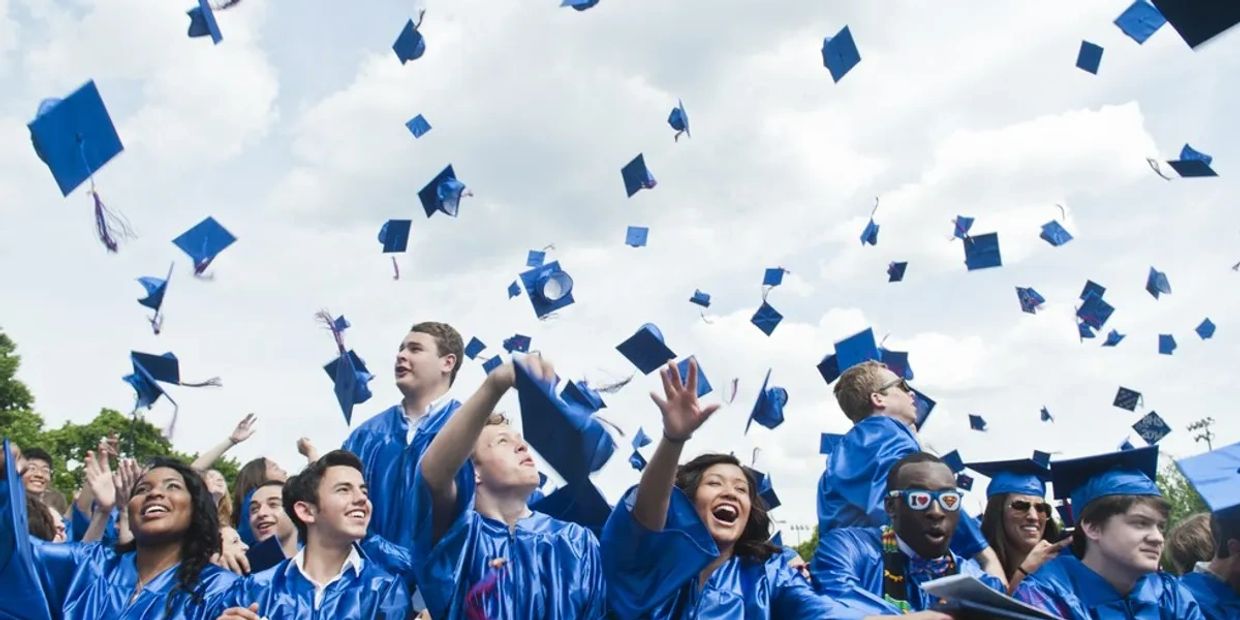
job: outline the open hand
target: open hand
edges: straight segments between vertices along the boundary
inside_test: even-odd
[[[1069,537],[1056,543],[1051,543],[1045,540],[1040,540],[1029,553],[1024,561],[1021,563],[1020,568],[1027,575],[1034,573],[1044,564],[1058,555],[1060,551],[1068,547],[1073,539]]]
[[[253,435],[254,431],[253,425],[256,420],[256,415],[252,413],[248,413],[237,425],[229,436],[229,441],[235,445],[245,441]]]
[[[117,498],[117,490],[110,467],[108,453],[104,451],[97,454],[93,451],[87,451],[84,465],[86,485],[92,493],[97,510],[105,512],[109,512],[115,507]]]
[[[657,393],[652,392],[651,397],[662,413],[665,438],[679,442],[686,440],[712,415],[721,407],[716,403],[702,408],[697,399],[698,371],[696,361],[690,360],[687,379],[682,382],[677,366],[671,361],[660,373],[664,388],[665,398],[659,397]]]

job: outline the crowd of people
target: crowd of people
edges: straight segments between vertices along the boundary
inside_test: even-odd
[[[904,379],[874,360],[843,369],[834,393],[853,426],[832,449],[818,488],[819,543],[809,563],[773,538],[761,477],[730,454],[705,453],[681,464],[684,448],[719,407],[698,402],[698,367],[667,364],[653,399],[663,418],[662,435],[639,480],[595,528],[573,508],[538,512],[540,474],[528,443],[495,408],[508,389],[521,392],[522,412],[537,399],[569,419],[571,405],[555,395],[556,373],[548,358],[527,354],[494,369],[463,403],[447,395],[464,357],[461,336],[446,323],[414,324],[396,354],[395,381],[403,401],[357,426],[341,448],[321,455],[306,438],[297,443],[308,463],[292,476],[269,458],[257,458],[242,467],[231,489],[212,464],[231,447],[251,437],[255,418],[247,415],[226,440],[188,464],[167,457],[139,463],[121,454],[116,438],[105,438],[84,459],[85,482],[71,502],[51,487],[53,458],[39,447],[5,444],[0,516],[0,618],[268,620],[306,618],[477,620],[591,618],[1009,618],[1234,620],[1240,618],[1240,443],[1181,461],[1181,468],[1211,509],[1164,535],[1171,508],[1155,484],[1157,446],[1052,462],[1040,456],[966,465],[989,478],[987,507],[979,520],[963,511],[954,460],[923,451],[917,436],[915,394]],[[1000,596],[945,595],[935,586],[953,580]],[[1046,483],[1065,501],[1060,524]]]

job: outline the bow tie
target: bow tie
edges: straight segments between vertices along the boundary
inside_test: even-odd
[[[908,573],[910,577],[917,578],[919,582],[944,576],[950,573],[953,563],[949,555],[938,558],[929,560],[913,557],[909,559]]]

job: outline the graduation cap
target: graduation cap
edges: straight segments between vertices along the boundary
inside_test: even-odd
[[[1205,318],[1195,330],[1201,339],[1204,340],[1212,338],[1215,332],[1216,328],[1215,324],[1208,318]]]
[[[495,355],[485,361],[483,365],[484,372],[488,374],[503,364],[502,360],[499,355]]]
[[[953,219],[953,235],[955,238],[964,239],[968,238],[968,234],[976,218],[960,215]]]
[[[614,452],[615,442],[589,409],[562,399],[555,394],[553,381],[534,377],[526,368],[523,359],[514,359],[517,389],[522,418],[522,428],[529,443],[570,486],[588,481],[589,474],[601,468]]]
[[[1119,450],[1126,451],[1135,449],[1135,447],[1126,436],[1124,441],[1119,445]]]
[[[750,468],[750,470],[756,479],[759,497],[766,503],[768,510],[772,510],[780,506],[782,503],[775,492],[769,475],[754,469]]]
[[[965,469],[965,464],[958,450],[952,450],[952,451],[941,456],[940,459],[946,464],[947,464],[953,473],[959,473]]]
[[[774,545],[778,547],[785,547],[782,539],[782,531],[777,531],[772,537],[769,542]]]
[[[916,414],[915,427],[920,430],[937,404],[933,399],[916,389],[913,389]]]
[[[1194,48],[1240,22],[1240,6],[1233,2],[1218,0],[1213,1],[1203,0],[1153,0],[1153,4],[1190,47]]]
[[[464,354],[471,359],[476,359],[479,353],[486,349],[486,345],[476,337],[472,337],[464,349]]]
[[[403,66],[409,61],[418,59],[424,54],[426,47],[425,39],[418,29],[426,12],[422,10],[416,23],[411,19],[405,24],[392,48]]]
[[[1139,44],[1143,43],[1166,23],[1166,19],[1158,9],[1145,0],[1137,0],[1115,19],[1114,23],[1128,36]]]
[[[198,6],[190,9],[187,13],[191,20],[188,30],[188,37],[193,38],[205,36],[210,36],[214,45],[218,45],[222,40],[222,34],[216,21],[213,9],[208,0],[198,0]]]
[[[955,483],[958,488],[968,491],[972,490],[974,479],[966,474],[962,473],[958,473],[955,477]]]
[[[677,356],[674,352],[665,345],[663,336],[658,327],[651,323],[646,323],[640,327],[636,333],[616,347],[618,351],[644,374],[648,374]]]
[[[826,383],[830,384],[842,374],[839,369],[837,356],[833,353],[825,356],[816,367]]]
[[[324,323],[331,332],[337,346],[338,356],[323,367],[333,382],[335,394],[347,424],[351,424],[352,409],[355,405],[365,402],[372,396],[367,383],[374,378],[368,371],[363,361],[354,351],[346,349],[343,339],[343,331],[351,326],[342,315],[333,319],[329,312],[323,311],[316,315],[319,320]]]
[[[1105,294],[1106,288],[1088,279],[1078,299],[1085,300],[1087,299],[1092,295],[1102,298]]]
[[[237,238],[210,216],[171,241],[194,261],[194,274],[198,276],[202,275],[216,257],[235,242]]]
[[[1143,403],[1142,395],[1138,392],[1125,387],[1120,387],[1113,402],[1113,406],[1131,411],[1135,411],[1136,407]]]
[[[634,450],[642,448],[652,443],[652,439],[644,433],[645,432],[640,426],[631,443]]]
[[[709,308],[711,301],[711,296],[708,294],[703,292],[696,288],[693,294],[689,301],[704,308]]]
[[[769,429],[774,429],[784,422],[783,410],[789,398],[786,389],[774,386],[767,388],[772,370],[768,369],[754,406],[747,421],[745,433],[747,433],[751,424],[755,422]]]
[[[969,468],[991,479],[986,491],[987,497],[1005,494],[1017,494],[1044,497],[1046,493],[1045,483],[1051,479],[1051,472],[1047,464],[1031,458],[1010,460],[972,463],[968,464]]]
[[[584,11],[598,4],[599,0],[562,0],[561,4],[561,8],[570,6],[577,11]]]
[[[629,457],[629,464],[637,471],[643,471],[647,464],[647,460],[635,449]]]
[[[1171,288],[1166,274],[1157,270],[1151,266],[1147,279],[1146,290],[1156,299],[1160,298],[1160,294],[1171,294]]]
[[[531,342],[531,338],[527,336],[519,334],[514,334],[513,336],[504,340],[502,346],[507,352],[512,353],[515,351],[526,353],[529,349]]]
[[[383,253],[391,253],[406,252],[411,226],[411,220],[395,219],[391,219],[383,224],[378,234],[378,240],[383,246]]]
[[[431,130],[432,127],[422,114],[418,114],[407,122],[406,126],[415,138],[419,138],[421,137]]]
[[[1016,287],[1016,291],[1021,308],[1023,312],[1031,314],[1036,314],[1036,310],[1047,300],[1032,288]]]
[[[1081,321],[1078,325],[1078,334],[1081,339],[1092,339],[1096,337],[1096,336],[1092,328],[1087,324]]]
[[[667,123],[677,132],[674,136],[674,141],[678,141],[679,136],[683,133],[691,138],[691,134],[689,128],[689,119],[682,101],[678,100],[677,106],[673,108],[668,118]]]
[[[1076,315],[1083,324],[1095,329],[1100,329],[1107,321],[1114,311],[1114,307],[1102,299],[1100,295],[1090,293],[1084,300],[1080,307],[1077,308]]]
[[[572,295],[573,283],[572,278],[560,268],[558,261],[554,261],[520,274],[520,278],[538,318],[543,318],[549,314],[575,302]]]
[[[4,470],[3,479],[0,483],[0,518],[5,522],[0,528],[0,558],[5,558],[5,601],[8,608],[24,610],[23,618],[52,619],[40,577],[41,562],[34,554],[29,530],[25,489],[11,442],[6,436],[2,442]]]
[[[880,226],[874,222],[873,218],[871,218],[863,230],[860,236],[860,241],[863,246],[868,243],[873,246],[877,244],[879,230]]]
[[[966,265],[969,271],[985,268],[998,267],[1002,265],[999,242],[997,233],[989,233],[981,235],[964,237],[965,259]]]
[[[575,523],[592,531],[596,537],[601,536],[601,531],[612,511],[612,507],[593,483],[588,480],[580,480],[565,485],[530,506],[531,510],[539,512],[561,521]]]
[[[649,230],[648,227],[628,226],[626,233],[626,245],[633,247],[642,247],[646,245]]]
[[[844,437],[842,434],[832,433],[822,433],[820,436],[820,446],[819,453],[823,455],[830,455],[840,443]]]
[[[890,262],[887,269],[887,273],[889,277],[889,282],[899,282],[903,280],[908,263],[909,262]]]
[[[217,387],[222,384],[217,376],[201,382],[192,382],[182,381],[179,372],[179,361],[173,353],[167,352],[160,355],[132,351],[130,356],[133,372],[121,378],[134,389],[136,394],[134,412],[140,409],[148,409],[163,395],[174,406],[173,417],[167,433],[171,437],[175,428],[178,407],[176,403],[158,384],[163,383],[188,387]]]
[[[644,154],[640,154],[623,167],[621,171],[627,195],[630,199],[634,194],[643,189],[653,189],[657,184],[657,182],[647,167],[644,158]]]
[[[278,536],[273,534],[264,540],[252,545],[245,551],[251,574],[260,572],[273,567],[285,560],[284,552]]]
[[[833,37],[824,37],[822,51],[823,63],[830,73],[835,83],[839,82],[850,70],[860,62],[861,58],[848,26],[846,26]]]
[[[578,405],[592,412],[594,412],[607,407],[598,391],[591,388],[586,381],[576,381],[568,380],[561,392],[561,398],[568,402]]]
[[[1158,415],[1155,411],[1151,411],[1136,422],[1132,427],[1136,432],[1147,444],[1152,445],[1156,444],[1172,430],[1161,416]]]
[[[1208,177],[1219,176],[1210,166],[1213,160],[1211,156],[1193,149],[1190,145],[1184,144],[1179,159],[1167,162],[1181,177],[1189,178],[1194,177]]]
[[[750,320],[752,323],[769,337],[784,317],[768,303],[765,300]]]
[[[1228,510],[1240,505],[1240,443],[1236,443],[1192,457],[1178,460],[1176,464],[1185,478],[1195,489],[1210,510],[1216,513]]]
[[[452,217],[457,217],[461,198],[472,195],[461,181],[456,177],[453,166],[449,164],[440,173],[417,193],[428,219],[438,210]]]
[[[1057,499],[1069,499],[1075,518],[1069,523],[1075,523],[1090,503],[1099,498],[1118,495],[1161,496],[1154,481],[1157,473],[1158,446],[1151,446],[1145,448],[1126,450],[1111,453],[1055,462],[1051,464],[1054,494]]]
[[[174,265],[171,264],[166,278],[148,277],[141,277],[136,280],[146,289],[147,296],[137,300],[139,304],[155,311],[155,315],[147,318],[155,334],[159,334],[161,330],[163,317],[159,314]],[[1213,330],[1211,325],[1211,335]]]
[[[1040,418],[1042,422],[1053,422],[1054,419],[1047,407],[1043,406],[1040,411]]]
[[[533,268],[541,267],[545,262],[546,252],[542,250],[529,250],[527,254],[527,259],[526,266]]]
[[[838,371],[842,373],[856,365],[869,360],[881,361],[882,357],[877,345],[871,327],[861,331],[835,343],[835,354]]]
[[[987,424],[982,416],[975,414],[968,414],[970,429],[977,431],[987,431]]]
[[[682,381],[682,385],[687,384],[690,362],[693,361],[697,366],[697,385],[696,396],[700,398],[712,392],[713,388],[706,376],[700,362],[696,360],[696,356],[688,356],[677,363],[677,369]]]
[[[509,299],[519,296],[521,291],[520,287],[517,281],[513,280],[515,281],[511,282],[507,289],[507,295]]]
[[[1177,346],[1177,344],[1172,334],[1160,334],[1158,338],[1158,350],[1160,354],[1167,355],[1172,355]]]
[[[1058,247],[1072,240],[1073,236],[1055,219],[1041,226],[1041,231],[1040,238],[1046,241],[1053,246]]]
[[[881,363],[894,373],[907,381],[913,380],[914,374],[908,359],[909,355],[907,352],[893,351],[880,347],[879,350]]]
[[[1097,74],[1103,53],[1103,47],[1087,41],[1082,40],[1076,63],[1077,67],[1092,74]]]
[[[1107,347],[1114,347],[1125,338],[1125,335],[1113,329],[1107,334],[1105,342],[1103,342],[1102,346]]]

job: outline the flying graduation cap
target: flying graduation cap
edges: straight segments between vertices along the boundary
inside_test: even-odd
[[[860,62],[861,58],[848,26],[844,26],[835,36],[824,38],[822,48],[822,56],[824,67],[828,69],[835,83],[839,82],[848,72]]]
[[[704,308],[709,308],[711,301],[711,296],[708,294],[703,292],[696,288],[693,294],[689,301]]]
[[[1157,270],[1152,266],[1147,277],[1146,290],[1156,299],[1160,298],[1160,294],[1171,294],[1171,288],[1166,274]]]
[[[965,252],[965,263],[969,271],[986,268],[1002,266],[1001,256],[998,237],[997,233],[988,233],[983,235],[967,236],[963,240]]]
[[[1022,311],[1031,314],[1036,314],[1037,309],[1047,300],[1032,288],[1016,287],[1016,290]]]
[[[425,14],[424,10],[420,12],[416,23],[411,19],[405,24],[392,47],[393,50],[403,65],[410,61],[418,59],[425,53],[426,45],[424,36],[420,33],[419,29]]]
[[[775,492],[769,475],[754,469],[750,468],[751,473],[754,475],[757,483],[759,497],[765,502],[768,510],[772,510],[780,506],[781,502]]]
[[[674,352],[665,345],[663,336],[658,327],[651,323],[646,323],[640,327],[636,333],[616,347],[619,352],[644,374],[648,374],[676,356]]]
[[[1218,175],[1210,166],[1212,159],[1210,155],[1197,151],[1186,143],[1182,148],[1179,159],[1166,162],[1182,177],[1213,177]]]
[[[903,280],[908,263],[909,262],[890,262],[887,271],[889,278],[888,282],[899,282]]]
[[[382,253],[404,253],[407,249],[411,226],[411,220],[391,219],[383,224],[378,234],[378,240],[382,245]],[[399,268],[395,257],[391,257],[394,270],[394,279],[399,279]]]
[[[1216,328],[1215,324],[1208,318],[1205,318],[1195,330],[1199,337],[1203,340],[1212,338],[1215,332]]]
[[[561,398],[565,401],[579,405],[592,412],[596,412],[603,408],[606,408],[606,403],[603,401],[599,392],[590,387],[586,381],[575,381],[569,380],[561,391]]]
[[[647,244],[647,240],[649,231],[648,227],[628,226],[626,233],[626,239],[625,244],[633,248],[643,247]]]
[[[751,319],[751,323],[758,327],[765,335],[770,336],[778,325],[783,320],[783,315],[776,310],[764,300],[762,304]]]
[[[162,395],[174,406],[173,417],[167,434],[170,438],[175,428],[178,407],[175,401],[160,387],[160,383],[190,387],[217,387],[221,385],[220,379],[216,377],[200,382],[181,381],[178,358],[170,352],[160,355],[131,351],[132,374],[126,376],[122,379],[131,385],[136,393],[134,413],[141,409],[150,409]]]
[[[674,141],[678,141],[679,137],[682,133],[687,136],[691,137],[689,126],[689,119],[682,101],[678,100],[677,106],[673,108],[668,118],[667,122],[676,132],[674,136]]]
[[[632,467],[638,471],[643,471],[647,463],[646,459],[640,454],[639,449],[653,442],[644,432],[640,426],[632,441],[632,445],[633,451],[629,458],[629,462]]]
[[[171,241],[193,260],[194,276],[201,276],[219,254],[235,242],[237,238],[210,216],[201,222]]]
[[[1047,407],[1043,406],[1040,411],[1040,420],[1043,422],[1052,422],[1053,424],[1054,419]]]
[[[560,487],[550,494],[530,504],[530,509],[561,521],[578,524],[594,533],[596,538],[600,538],[602,529],[611,513],[613,508],[606,500],[596,486],[588,479],[573,482]]]
[[[623,167],[621,171],[627,197],[631,197],[639,191],[645,189],[653,189],[658,183],[646,165],[643,154],[640,154]]]
[[[1158,338],[1158,349],[1160,354],[1167,355],[1172,355],[1177,347],[1177,344],[1172,334],[1160,334]]]
[[[700,362],[693,356],[689,356],[677,362],[677,369],[682,381],[682,385],[687,385],[690,362],[696,364],[697,368],[697,383],[696,396],[700,398],[712,392],[713,388],[706,376]]]
[[[1139,44],[1143,43],[1166,23],[1166,19],[1161,12],[1146,0],[1137,0],[1115,19],[1114,23],[1121,31]]]
[[[1131,411],[1135,411],[1136,407],[1144,402],[1143,401],[1141,393],[1122,386],[1118,389],[1113,406]]]
[[[521,289],[517,281],[514,281],[510,283],[507,289],[507,295],[509,299],[519,296]]]
[[[1233,2],[1222,0],[1153,0],[1154,5],[1191,48],[1195,48],[1240,22],[1240,6]]]
[[[431,130],[432,127],[422,114],[418,114],[407,122],[406,126],[415,138],[416,139],[421,137]]]
[[[343,331],[351,326],[343,316],[333,319],[328,311],[321,311],[315,316],[331,331],[338,350],[338,356],[323,368],[333,382],[335,394],[347,424],[351,424],[351,416],[354,405],[366,402],[372,396],[367,384],[374,377],[367,370],[363,361],[351,350],[347,350],[343,341]]]
[[[190,9],[187,13],[191,20],[188,30],[188,37],[193,38],[205,36],[210,36],[214,45],[218,45],[222,40],[222,35],[214,14],[214,9],[208,0],[198,0],[198,6]],[[237,2],[233,1],[225,4],[224,8]]]
[[[953,238],[964,239],[968,238],[968,234],[976,218],[960,215],[953,219]]]
[[[1091,42],[1082,40],[1076,63],[1077,67],[1085,71],[1096,75],[1098,71],[1102,57],[1103,51],[1102,47]]]
[[[561,269],[557,260],[526,271],[520,274],[520,278],[538,318],[542,319],[552,313],[575,302],[572,295],[573,285],[573,280],[569,274]]]
[[[464,354],[471,359],[476,359],[477,357],[486,347],[485,343],[484,343],[476,337],[471,337],[470,341],[464,348]]]
[[[751,425],[755,422],[769,429],[774,429],[784,422],[783,410],[786,405],[788,398],[787,390],[781,387],[772,386],[768,388],[771,372],[769,368],[747,422],[745,431],[746,435]]]
[[[1156,412],[1151,411],[1131,426],[1141,438],[1149,445],[1157,444],[1160,440],[1170,433],[1172,429],[1166,423]]]
[[[860,241],[862,246],[868,244],[874,246],[878,245],[877,244],[880,227],[874,220],[874,216],[877,210],[879,201],[877,197],[869,220],[867,224],[864,228],[860,236]]]
[[[1054,247],[1062,246],[1074,238],[1057,220],[1052,220],[1042,225],[1040,237]]]
[[[504,340],[502,344],[503,348],[510,353],[517,352],[528,353],[531,342],[531,337],[519,334],[514,334],[513,336]]]
[[[976,431],[987,431],[987,424],[982,416],[975,414],[969,414],[968,416],[970,428]]]
[[[452,217],[456,217],[459,210],[460,199],[473,195],[456,176],[453,168],[450,164],[417,193],[428,219],[436,212],[443,212]]]
[[[590,9],[598,4],[599,0],[562,0],[561,4],[561,8],[571,6],[574,10],[583,11]]]
[[[1126,337],[1126,335],[1121,333],[1114,329],[1112,329],[1107,335],[1105,340],[1101,346],[1106,347],[1114,347]]]
[[[569,485],[587,482],[589,474],[600,469],[613,454],[616,444],[600,421],[587,409],[559,397],[555,392],[554,379],[538,379],[528,371],[522,358],[518,356],[514,359],[515,381],[522,417],[522,428],[529,443]]]
[[[163,318],[160,314],[160,310],[175,263],[170,266],[167,276],[163,278],[151,277],[141,277],[136,280],[146,289],[147,296],[137,300],[139,304],[155,311],[154,315],[147,318],[157,336],[161,331]]]

